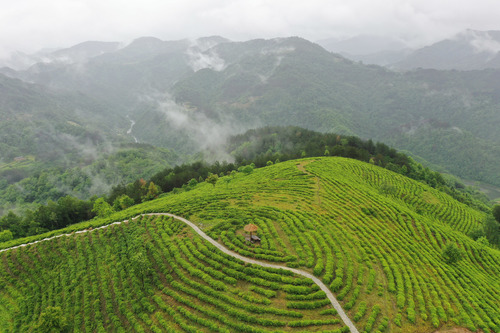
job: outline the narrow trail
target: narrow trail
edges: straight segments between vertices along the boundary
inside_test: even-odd
[[[129,115],[126,116],[126,117],[131,123],[130,127],[127,131],[126,133],[132,136],[132,137],[135,141],[135,143],[139,143],[138,139],[132,134],[132,130],[134,126],[137,123],[129,117]]]
[[[338,313],[345,325],[349,327],[351,333],[360,333],[358,331],[341,306],[333,294],[325,284],[319,279],[310,273],[297,269],[264,262],[242,256],[235,252],[228,249],[203,232],[200,228],[190,221],[182,217],[167,213],[149,213],[147,214],[141,214],[131,219],[134,220],[142,216],[165,216],[172,217],[186,224],[194,230],[199,235],[223,252],[244,262],[257,265],[264,267],[283,269],[313,280],[327,296],[331,303]],[[0,253],[6,251],[46,241],[65,236],[70,236],[76,234],[84,233],[106,228],[113,225],[130,222],[128,220],[123,220],[125,221],[116,222],[103,226],[92,229],[81,230],[70,234],[62,234],[30,243],[23,244],[9,248],[0,250]]]

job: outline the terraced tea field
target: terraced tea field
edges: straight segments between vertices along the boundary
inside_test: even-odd
[[[324,294],[310,279],[301,278],[288,271],[249,265],[216,251],[213,245],[203,240],[182,223],[164,216],[154,217],[146,216],[130,222],[75,236],[63,237],[7,252],[3,257],[4,268],[1,273],[2,291],[1,313],[3,317],[0,326],[3,331],[32,332],[41,312],[49,306],[61,306],[74,332],[113,331],[160,332],[184,330],[190,332],[210,331],[223,332],[264,332],[270,330],[300,331],[306,329],[312,331],[327,329],[332,332],[347,332]]]
[[[148,212],[168,212],[188,218],[228,248],[244,256],[309,271],[330,287],[360,332],[430,332],[448,327],[465,327],[472,331],[500,332],[500,251],[482,247],[463,234],[477,227],[484,215],[427,186],[373,165],[343,158],[318,158],[286,162],[221,180],[216,185],[200,184],[192,191],[164,197],[121,213],[131,216]],[[312,281],[285,271],[248,265],[220,252],[180,222],[164,217],[144,217],[139,220],[79,235],[67,237],[1,253],[0,300],[0,331],[31,331],[46,306],[60,306],[74,332],[112,331],[230,331],[347,331],[324,295]],[[451,242],[463,250],[464,258],[455,264],[447,264],[442,256],[442,248]],[[243,229],[248,222],[259,226],[260,245],[245,243]]]

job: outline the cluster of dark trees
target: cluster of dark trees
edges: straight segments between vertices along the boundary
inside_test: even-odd
[[[211,174],[224,176],[236,170],[243,170],[245,166],[262,167],[276,162],[307,157],[332,156],[340,156],[360,160],[378,165],[420,181],[446,192],[458,200],[481,209],[490,211],[488,207],[482,204],[460,189],[460,185],[456,187],[448,185],[439,172],[432,171],[415,162],[409,157],[382,143],[375,143],[371,140],[364,141],[358,137],[316,132],[297,127],[265,127],[236,136],[231,139],[227,149],[235,158],[235,162],[216,162],[210,165],[204,162],[196,162],[165,169],[157,173],[147,181],[141,178],[131,183],[115,186],[103,199],[116,211],[157,197],[162,193],[170,192],[175,189],[188,188],[206,179]],[[12,212],[0,219],[0,231],[10,230],[14,238],[32,235],[60,228],[95,217],[96,213],[93,209],[97,196],[87,201],[68,196],[60,199],[56,202],[51,201],[34,211],[28,211],[22,216],[18,216]]]
[[[83,200],[70,196],[66,196],[59,199],[55,202],[50,200],[47,204],[38,206],[37,210],[28,210],[21,216],[10,211],[0,219],[0,242],[12,239],[39,234],[49,231],[60,229],[72,224],[92,219],[97,216],[104,217],[112,213],[129,207],[132,205],[157,198],[161,191],[153,182],[147,182],[142,179],[140,179],[130,185],[132,198],[125,195],[120,195],[116,197],[106,196],[100,198],[95,196],[87,200]]]
[[[473,231],[470,235],[473,239],[477,240],[484,237],[488,242],[490,244],[500,247],[500,205],[495,205],[492,210],[492,213],[487,216],[484,220],[480,229]]]
[[[35,211],[27,210],[22,217],[11,211],[0,219],[0,230],[5,231],[9,230],[11,234],[10,237],[5,233],[4,240],[9,240],[9,238],[18,238],[33,235],[40,234],[45,232],[62,228],[75,223],[91,219],[96,215],[92,211],[95,198],[88,200],[83,200],[70,196],[61,197],[57,202],[50,201],[45,205],[40,205]]]
[[[194,179],[196,183],[204,181],[208,176],[210,174],[221,174],[225,175],[238,168],[238,164],[225,162],[221,163],[218,161],[210,165],[204,162],[199,161],[189,164],[184,164],[171,168],[167,168],[157,173],[151,177],[150,181],[160,188],[162,193],[169,192],[176,188],[181,188]],[[108,201],[111,202],[122,195],[126,195],[135,200],[135,203],[140,203],[140,180],[134,182],[129,184],[123,184],[113,187],[108,196]]]

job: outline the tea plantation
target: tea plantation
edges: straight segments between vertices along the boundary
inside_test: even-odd
[[[480,225],[484,214],[458,202],[447,195],[403,176],[367,163],[349,159],[332,157],[283,162],[247,174],[241,173],[220,178],[216,184],[200,183],[191,191],[165,196],[118,213],[107,220],[96,220],[71,227],[59,233],[96,226],[150,212],[168,212],[187,218],[228,248],[246,257],[302,269],[315,275],[328,285],[360,332],[432,332],[450,327],[462,327],[471,331],[500,332],[500,252],[473,240],[465,235]],[[75,332],[282,332],[349,332],[324,294],[313,281],[287,271],[246,264],[218,250],[182,222],[163,216],[142,216],[134,220],[89,232],[67,236],[0,253],[0,332],[34,332],[43,329],[44,319],[51,315],[61,324],[60,330]],[[261,245],[246,243],[243,228],[248,223],[257,224]],[[457,248],[461,258],[453,263],[442,254],[447,245]]]

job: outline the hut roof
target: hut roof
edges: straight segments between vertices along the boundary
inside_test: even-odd
[[[249,232],[254,232],[258,230],[258,226],[257,226],[254,224],[248,224],[244,227],[244,231]]]

